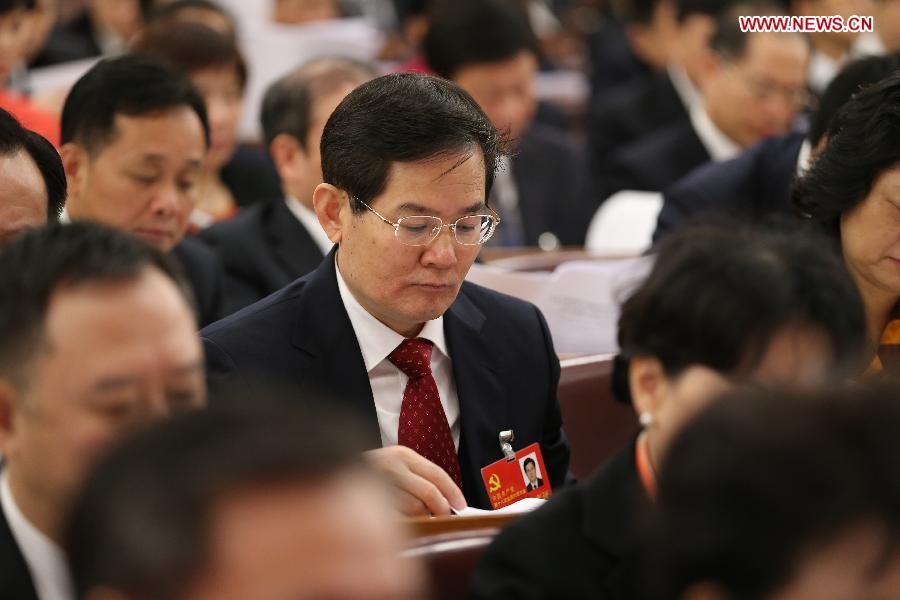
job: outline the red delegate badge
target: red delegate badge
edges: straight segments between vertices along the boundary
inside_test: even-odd
[[[545,468],[539,444],[534,443],[516,452],[514,460],[504,458],[481,469],[482,475],[492,507],[498,509],[526,498],[548,498],[552,492],[548,475]]]

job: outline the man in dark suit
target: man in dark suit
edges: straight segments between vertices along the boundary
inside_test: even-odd
[[[728,4],[724,2],[714,3],[690,0],[658,0],[651,2],[634,2],[628,13],[638,25],[656,33],[659,56],[657,70],[652,76],[643,78],[593,99],[589,106],[588,135],[592,173],[599,175],[605,170],[606,162],[615,151],[661,128],[678,123],[689,122],[689,108],[699,100],[698,83],[708,62],[709,42],[715,30],[715,16]],[[665,20],[656,16],[660,13],[669,14],[667,26]]]
[[[663,207],[659,215],[653,239],[656,243],[671,233],[700,220],[738,219],[743,222],[761,223],[768,220],[777,221],[794,218],[795,214],[790,192],[795,176],[804,170],[818,148],[822,146],[828,126],[837,110],[861,88],[876,82],[900,69],[900,54],[860,59],[846,65],[827,87],[812,118],[808,134],[794,133],[760,143],[733,160],[705,165],[692,172],[665,191]]]
[[[266,299],[202,330],[212,396],[260,381],[282,386],[299,401],[326,398],[360,411],[369,424],[369,460],[396,482],[401,510],[409,514],[444,514],[467,503],[482,508],[490,507],[480,468],[504,457],[497,436],[511,428],[522,447],[539,442],[552,487],[563,485],[570,457],[556,396],[560,368],[545,321],[535,306],[463,281],[482,244],[492,235],[499,221],[486,203],[503,150],[499,136],[470,96],[448,81],[414,74],[400,74],[375,79],[352,91],[336,109],[324,129],[321,146],[324,183],[315,188],[314,205],[319,221],[336,247],[316,270]]]
[[[543,486],[543,479],[537,476],[535,460],[529,456],[524,462],[524,472],[528,481],[526,485],[526,490],[530,492],[535,490]]]
[[[217,252],[223,262],[226,277],[225,314],[229,314],[274,292],[316,268],[333,245],[320,226],[312,205],[314,188],[322,181],[319,147],[322,130],[328,117],[344,96],[355,87],[375,76],[374,70],[366,64],[342,58],[324,58],[311,61],[272,85],[264,96],[261,118],[265,141],[287,194],[285,198],[253,205],[234,218],[201,231],[199,237]]]
[[[476,100],[497,129],[504,133],[515,146],[512,158],[503,162],[492,192],[491,204],[504,221],[504,226],[492,240],[491,244],[509,246],[539,246],[550,249],[563,245],[583,244],[587,218],[595,204],[589,189],[587,168],[584,153],[564,133],[534,122],[536,103],[534,83],[538,67],[537,44],[526,17],[503,0],[487,0],[483,2],[463,2],[438,12],[432,19],[423,47],[426,60],[435,73],[458,84]]]
[[[89,468],[108,445],[135,427],[172,411],[202,406],[205,396],[201,349],[184,282],[176,266],[165,255],[125,234],[96,224],[78,223],[29,231],[5,248],[0,259],[0,449],[0,596],[10,600],[30,600],[73,597],[61,546],[67,511]]]
[[[707,65],[699,84],[701,99],[689,109],[689,119],[654,132],[618,150],[609,160],[604,175],[607,196],[621,190],[660,191],[698,166],[710,160],[719,161],[731,159],[760,140],[786,133],[809,98],[805,86],[809,51],[806,40],[799,34],[741,32],[737,15],[756,14],[781,14],[777,5],[755,5],[739,2],[719,13]]]
[[[221,266],[215,254],[200,242],[183,240],[196,199],[196,184],[208,146],[209,133],[204,100],[187,78],[148,58],[126,56],[101,61],[77,82],[66,99],[62,116],[62,156],[68,182],[69,195],[67,209],[68,219],[100,222],[128,231],[165,252],[175,255],[183,265],[193,287],[200,326],[221,317],[223,278]]]

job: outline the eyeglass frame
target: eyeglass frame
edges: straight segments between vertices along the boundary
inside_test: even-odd
[[[471,247],[481,246],[489,240],[493,235],[501,221],[500,217],[489,207],[485,206],[492,214],[483,214],[465,215],[450,223],[445,224],[441,218],[431,215],[412,215],[401,217],[396,223],[390,220],[374,209],[357,197],[348,193],[348,197],[362,205],[378,217],[385,223],[393,227],[396,240],[403,245],[413,247],[423,247],[429,245],[440,236],[440,230],[444,228],[450,228],[453,233],[453,238],[456,243],[462,246]],[[404,219],[414,218],[415,217],[427,217],[432,219],[436,219],[442,224],[433,229],[438,233],[433,233],[432,237],[424,244],[406,244],[400,240],[399,235],[400,227]],[[457,236],[456,227],[459,221],[469,217],[488,217],[494,223],[488,235],[485,239],[473,244],[468,244],[461,242]]]

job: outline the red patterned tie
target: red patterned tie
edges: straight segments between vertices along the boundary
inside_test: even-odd
[[[404,393],[400,414],[398,437],[399,444],[413,449],[420,455],[444,469],[462,490],[462,482],[459,462],[448,421],[441,402],[436,384],[432,374],[430,362],[433,348],[431,342],[423,339],[406,339],[387,357],[398,369],[409,377]]]

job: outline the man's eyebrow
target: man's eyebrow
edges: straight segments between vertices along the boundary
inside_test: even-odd
[[[120,375],[118,376],[112,376],[102,379],[96,383],[93,389],[98,392],[113,391],[138,384],[142,378],[138,376],[128,375]],[[193,375],[202,372],[203,365],[200,361],[193,362],[178,366],[171,370],[168,374],[179,376]]]
[[[419,204],[408,202],[399,206],[397,210],[400,212],[404,212],[427,215],[434,215],[435,211]],[[457,212],[457,215],[464,215],[477,213],[486,209],[486,203],[483,201],[478,201],[464,208]]]

